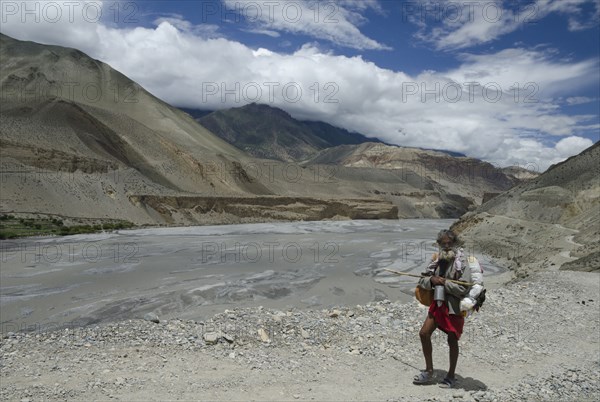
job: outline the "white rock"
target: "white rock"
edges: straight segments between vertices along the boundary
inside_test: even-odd
[[[270,340],[269,336],[267,332],[264,328],[260,328],[258,331],[258,334],[262,342],[270,342]]]
[[[204,341],[208,344],[215,344],[218,342],[219,336],[216,332],[207,332],[209,333],[204,333],[203,336]]]
[[[151,312],[144,315],[144,320],[156,323],[158,323],[160,322],[159,318],[155,313]]]

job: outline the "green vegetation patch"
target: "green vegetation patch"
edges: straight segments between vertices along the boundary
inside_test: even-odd
[[[57,235],[65,236],[68,235],[94,233],[131,228],[134,224],[127,221],[121,221],[91,225],[83,225],[65,226],[62,220],[57,218],[19,218],[5,213],[0,216],[0,240],[32,236]]]

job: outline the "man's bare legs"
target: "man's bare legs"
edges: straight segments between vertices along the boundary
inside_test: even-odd
[[[447,339],[450,351],[449,354],[449,369],[447,374],[447,378],[454,379],[455,375],[455,371],[459,354],[459,349],[458,340],[454,333],[448,333]]]
[[[433,370],[432,347],[431,337],[437,326],[433,318],[428,315],[419,333],[426,365],[426,371],[432,374]],[[455,371],[457,364],[459,353],[458,339],[454,333],[449,333],[447,338],[449,349],[449,367],[447,377],[451,379],[455,379]]]
[[[433,373],[432,346],[431,337],[433,333],[437,327],[433,318],[428,315],[419,333],[422,345],[422,349],[425,360],[426,365],[426,369],[430,374]],[[456,365],[456,359],[455,362]]]

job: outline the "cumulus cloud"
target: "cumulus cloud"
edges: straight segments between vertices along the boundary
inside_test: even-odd
[[[561,139],[555,146],[556,151],[558,152],[558,156],[562,158],[566,158],[570,156],[575,155],[579,153],[594,144],[590,139],[574,136],[565,138]]]
[[[411,2],[403,7],[404,18],[416,24],[420,29],[416,35],[418,39],[431,43],[438,49],[450,50],[455,49],[462,49],[493,41],[501,36],[517,30],[525,25],[537,23],[544,18],[553,13],[568,16],[568,28],[573,31],[587,29],[597,26],[599,21],[600,5],[600,0],[536,0],[530,3],[501,0],[491,0],[479,2],[462,2],[439,0],[423,0],[415,3]],[[584,7],[595,7],[595,12],[591,14],[584,11]]]
[[[307,44],[287,54],[263,48],[253,49],[241,43],[223,38],[206,37],[203,30],[181,21],[162,19],[153,27],[116,27],[101,23],[87,24],[83,20],[73,24],[22,24],[17,20],[8,20],[1,28],[2,32],[17,38],[77,47],[114,67],[142,85],[153,94],[174,105],[212,110],[240,106],[252,102],[264,103],[284,109],[297,118],[323,121],[400,145],[445,149],[461,152],[502,166],[534,164],[542,170],[591,144],[583,137],[598,130],[594,115],[564,115],[553,99],[564,99],[574,94],[574,88],[585,85],[598,85],[598,62],[593,60],[574,61],[556,61],[548,51],[516,48],[486,55],[460,54],[460,66],[449,71],[425,71],[414,75],[382,68],[358,56],[348,57],[321,50],[317,44]],[[532,82],[538,87],[525,85]]]

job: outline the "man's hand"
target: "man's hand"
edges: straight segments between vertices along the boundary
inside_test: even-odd
[[[445,278],[438,276],[435,276],[431,277],[431,284],[434,286],[444,286],[445,284]]]

